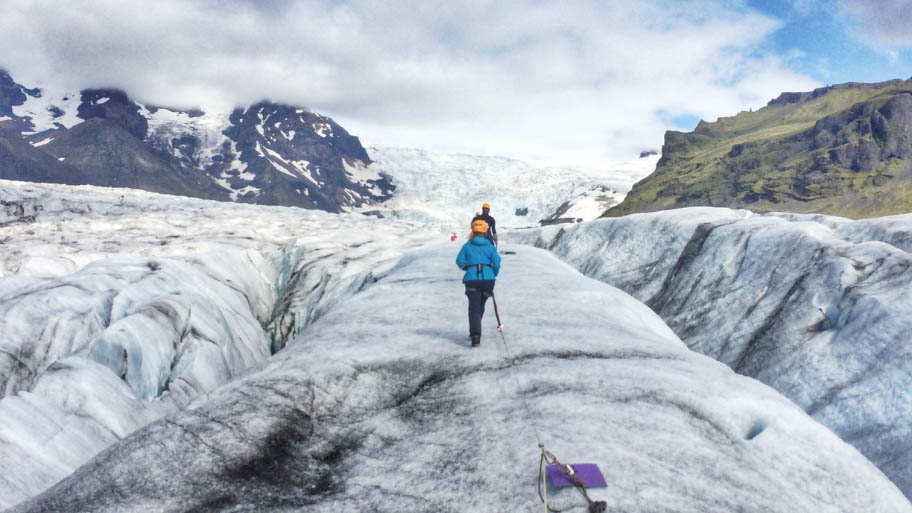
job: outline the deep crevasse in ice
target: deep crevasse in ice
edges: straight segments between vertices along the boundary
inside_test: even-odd
[[[260,210],[136,192],[4,182],[4,251],[0,266],[0,378],[0,460],[33,462],[14,474],[0,474],[0,507],[9,506],[56,482],[105,447],[151,421],[185,407],[192,400],[261,362],[334,304],[385,271],[383,265],[401,250],[391,240],[407,247],[426,237],[422,232],[402,235],[360,215],[343,221],[332,215],[280,208]],[[334,231],[334,237],[325,238],[327,227]]]

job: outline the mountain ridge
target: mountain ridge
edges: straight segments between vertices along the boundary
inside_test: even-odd
[[[634,185],[630,193],[621,204],[604,212],[606,217],[690,206],[717,206],[767,212],[821,213],[856,218],[905,213],[912,208],[912,80],[897,80],[871,84],[845,83],[800,93],[783,93],[761,109],[721,118],[711,123],[701,120],[691,133],[666,131],[661,158],[653,174]]]
[[[225,201],[292,206],[338,212],[389,199],[394,188],[390,180],[371,166],[372,162],[361,142],[332,120],[307,108],[263,101],[225,113],[207,113],[199,109],[178,109],[137,103],[123,90],[107,88],[86,88],[77,94],[46,91],[20,85],[6,72],[0,69],[0,135],[24,138],[33,148],[6,145],[7,160],[17,165],[0,165],[0,178],[58,183],[129,187],[156,192]],[[55,165],[42,156],[43,152],[68,165]]]

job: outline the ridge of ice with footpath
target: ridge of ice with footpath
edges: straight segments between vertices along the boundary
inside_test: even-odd
[[[532,424],[562,461],[599,463],[611,486],[590,493],[622,511],[911,512],[912,506],[874,466],[775,391],[685,347],[659,317],[625,293],[582,276],[543,251],[525,247],[510,248],[496,292],[515,359],[508,359],[497,343],[492,311],[486,316],[482,349],[468,351],[460,271],[452,264],[459,243],[419,249],[443,235],[415,225],[295,209],[210,202],[124,190],[32,184],[1,181],[0,238],[4,245],[0,286],[3,355],[17,355],[1,375],[18,377],[0,401],[1,460],[17,462],[0,475],[0,499],[8,506],[72,475],[10,511],[165,511],[240,508],[260,510],[495,511],[541,507],[533,486],[539,456]],[[553,506],[579,504],[576,492],[549,490]],[[34,294],[33,305],[52,298],[51,308],[20,308]],[[534,421],[523,413],[523,396],[535,407]],[[152,400],[141,399],[164,384],[168,387]]]
[[[627,216],[570,226],[557,226],[514,232],[503,238],[546,248],[588,276],[623,289],[655,310],[691,349],[710,356],[777,389],[868,457],[908,496],[912,498],[912,338],[912,214],[856,221],[823,215],[773,214],[756,215],[746,211],[701,207]]]
[[[48,491],[10,510],[14,513],[46,511],[176,511],[216,509],[331,512],[342,511],[457,512],[534,511],[542,507],[535,490],[539,451],[535,428],[546,445],[566,462],[598,462],[610,486],[588,491],[593,500],[606,500],[610,511],[641,512],[910,512],[912,506],[884,476],[857,452],[772,389],[688,349],[651,310],[621,291],[583,276],[543,250],[509,246],[496,294],[514,357],[509,359],[498,340],[492,315],[486,316],[481,348],[466,348],[465,316],[460,273],[453,264],[455,245],[447,244],[409,251],[382,277],[305,328],[289,346],[254,371],[215,390],[190,407],[129,435]],[[573,489],[548,490],[551,507],[581,506],[581,498]],[[524,414],[523,396],[530,402],[534,419]]]

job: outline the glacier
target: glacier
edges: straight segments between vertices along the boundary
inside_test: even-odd
[[[690,208],[597,221],[576,226],[552,227],[511,233],[510,239],[547,248],[586,275],[619,287],[653,308],[689,347],[775,388],[868,457],[910,497],[912,488],[912,310],[912,214],[856,221],[822,215],[760,214],[716,208]]]
[[[565,203],[573,219],[591,220],[599,216],[606,208],[599,208],[600,199],[609,198],[616,203],[622,201],[635,182],[653,172],[660,156],[654,155],[625,162],[579,165],[572,167],[550,165],[502,157],[441,153],[419,149],[369,145],[367,149],[377,171],[391,177],[397,190],[393,198],[380,204],[361,207],[359,211],[375,211],[389,218],[411,221],[463,234],[474,214],[485,203],[492,203],[491,215],[496,219],[498,228],[515,228],[539,226],[541,220],[550,219]],[[601,188],[606,191],[596,195]]]
[[[389,240],[416,247],[427,243],[427,233],[413,230],[394,234],[367,216],[308,215],[298,209],[274,207],[261,211],[127,190],[43,185],[4,181],[0,198],[0,240],[4,250],[0,259],[0,436],[2,461],[31,461],[26,470],[0,475],[0,508],[11,505],[61,479],[102,449],[140,427],[186,406],[191,399],[220,385],[271,355],[325,310],[383,271],[377,264],[398,254]],[[42,430],[29,427],[39,418]],[[331,230],[335,236],[327,241],[323,235]]]
[[[481,348],[469,350],[461,274],[453,263],[459,242],[445,242],[450,228],[405,220],[194,200],[134,191],[1,181],[0,186],[0,365],[4,386],[0,406],[0,459],[10,463],[0,475],[0,507],[12,511],[337,511],[357,508],[378,511],[496,511],[542,508],[535,486],[540,442],[566,462],[598,462],[610,486],[589,492],[613,511],[910,512],[912,505],[879,468],[777,391],[687,347],[666,322],[639,299],[608,284],[593,269],[606,260],[599,252],[587,267],[526,244],[504,244],[504,268],[496,289],[507,347],[498,336],[490,305]],[[601,222],[514,232],[517,242],[549,241],[558,256],[573,233],[592,238],[578,245],[594,252]],[[652,257],[631,251],[627,269],[688,244],[700,215],[662,220],[677,231],[664,246],[651,244]],[[836,219],[806,220],[859,238],[861,232],[902,242],[901,220],[871,221],[867,230]],[[575,491],[548,489],[551,506],[585,509]],[[798,220],[768,218],[783,224],[779,235],[803,240]],[[755,218],[742,212],[712,211],[734,225]],[[653,275],[662,276],[663,263],[654,263]]]

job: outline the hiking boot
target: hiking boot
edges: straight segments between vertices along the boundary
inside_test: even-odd
[[[471,346],[474,347],[478,347],[480,344],[480,334],[474,334],[472,335],[471,336]]]

